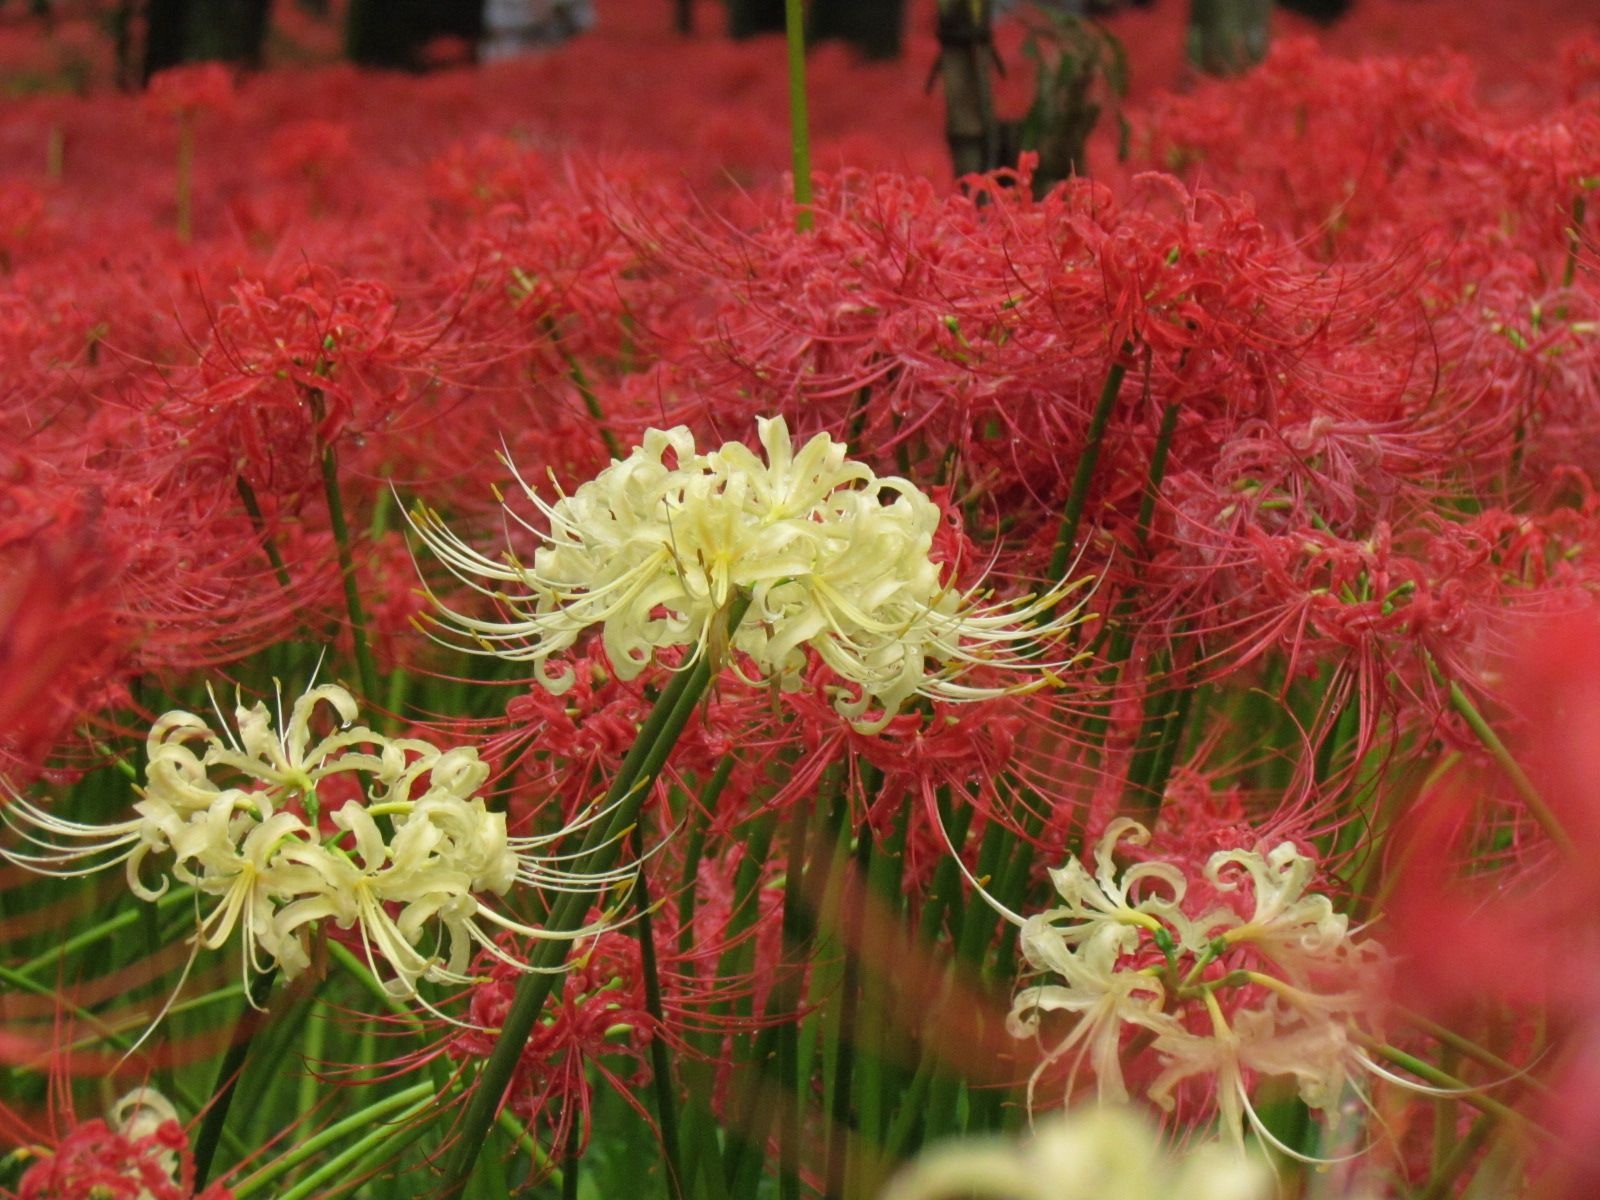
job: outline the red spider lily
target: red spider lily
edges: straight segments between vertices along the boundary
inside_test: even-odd
[[[49,511],[33,508],[29,488],[0,487],[0,728],[6,731],[0,750],[26,761],[51,744],[81,715],[111,664],[128,646],[111,621],[112,603],[99,585],[116,569],[115,559],[97,536],[92,513],[64,511],[53,519]]]
[[[136,1139],[114,1132],[98,1118],[77,1126],[23,1175],[16,1196],[21,1200],[231,1200],[232,1192],[220,1183],[213,1183],[197,1194],[194,1190],[194,1165],[187,1134],[176,1121],[166,1121],[153,1132]],[[176,1178],[168,1164],[176,1161]]]
[[[1409,821],[1396,863],[1394,897],[1388,906],[1395,944],[1407,956],[1396,979],[1402,1000],[1464,1020],[1488,1001],[1508,1003],[1527,1013],[1543,1010],[1553,1019],[1554,1059],[1538,1068],[1556,1089],[1540,1107],[1564,1148],[1540,1153],[1543,1195],[1588,1196],[1600,1177],[1600,1164],[1590,1152],[1599,1118],[1591,1099],[1595,1081],[1593,987],[1600,973],[1594,872],[1589,868],[1600,831],[1594,800],[1600,776],[1596,722],[1600,717],[1600,623],[1588,611],[1532,624],[1523,646],[1503,659],[1501,688],[1519,775],[1480,760],[1440,774]],[[1560,850],[1527,817],[1527,796],[1536,794],[1571,845]]]
[[[524,1048],[505,1100],[514,1114],[532,1129],[556,1152],[564,1151],[576,1135],[579,1150],[588,1143],[593,1098],[591,1069],[647,1120],[649,1115],[636,1096],[650,1077],[645,1053],[650,1039],[661,1033],[645,1008],[637,944],[623,934],[607,933],[578,951],[570,963],[556,999]],[[497,1031],[511,1005],[517,973],[497,960],[488,966],[487,980],[470,990],[466,1016],[476,1027],[457,1032],[444,1046],[445,1054],[456,1060],[486,1057],[495,1044]]]
[[[232,105],[236,96],[232,73],[224,64],[217,62],[203,62],[173,68],[160,72],[153,77],[144,98],[147,105],[157,111],[178,115],[191,115],[195,113],[224,111]]]

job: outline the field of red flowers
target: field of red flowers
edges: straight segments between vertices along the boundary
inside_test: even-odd
[[[325,62],[335,38],[290,4],[267,72],[180,67],[137,96],[114,92],[92,5],[49,28],[0,7],[0,357],[0,1192],[33,1200],[661,1194],[667,1197],[1589,1197],[1600,1184],[1600,610],[1600,20],[1567,4],[1362,0],[1331,28],[1280,13],[1269,60],[1238,80],[1200,79],[1185,66],[1177,0],[1110,16],[1132,66],[1125,156],[1106,119],[1083,177],[1034,196],[1028,170],[952,180],[943,138],[931,5],[914,5],[904,59],[869,66],[829,43],[808,59],[814,202],[793,200],[783,39],[724,40],[705,0],[697,37],[677,38],[660,0],[600,0],[597,29],[540,55],[411,77]],[[1001,104],[1018,111],[1031,89],[1018,25],[1000,26]]]

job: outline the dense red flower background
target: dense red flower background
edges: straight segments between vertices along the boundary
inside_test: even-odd
[[[811,231],[794,228],[782,40],[726,41],[705,1],[700,36],[676,38],[663,0],[600,0],[598,28],[558,50],[413,77],[279,61],[263,74],[180,67],[139,98],[107,89],[107,48],[87,17],[63,16],[52,33],[0,9],[0,76],[21,92],[0,120],[0,769],[14,786],[71,783],[206,671],[265,681],[287,645],[329,646],[338,678],[355,677],[350,574],[385,688],[365,704],[481,744],[516,822],[573,810],[624,755],[646,701],[591,660],[567,697],[479,679],[416,629],[433,589],[464,608],[477,601],[408,551],[405,509],[424,501],[467,538],[528,553],[534,538],[501,512],[522,479],[572,489],[653,428],[685,423],[708,445],[752,438],[755,417],[783,414],[799,438],[826,429],[879,472],[914,477],[947,515],[934,552],[954,585],[1022,589],[1071,567],[1095,584],[1082,673],[1063,702],[1010,698],[933,722],[908,711],[871,739],[837,722],[820,678],[785,696],[718,694],[673,761],[683,793],[737,748],[754,755],[711,789],[703,836],[723,857],[703,870],[679,843],[649,861],[652,888],[674,900],[666,1031],[620,986],[634,951],[609,945],[569,981],[546,1037],[562,1054],[560,1078],[520,1080],[512,1105],[557,1142],[589,1135],[591,1063],[629,1036],[608,1080],[643,1081],[650,1038],[709,1049],[753,1034],[783,968],[776,819],[828,785],[862,838],[899,836],[907,895],[954,894],[939,806],[970,798],[962,834],[1003,828],[1055,863],[1123,812],[1165,809],[1164,852],[1195,861],[1271,832],[1323,851],[1327,890],[1352,898],[1411,955],[1407,1004],[1456,1018],[1478,998],[1544,1006],[1577,1047],[1552,1054],[1556,1083],[1592,1092],[1593,887],[1564,863],[1473,720],[1487,711],[1518,753],[1573,761],[1540,777],[1580,850],[1594,845],[1588,745],[1593,630],[1600,506],[1600,18],[1573,4],[1360,0],[1331,28],[1280,13],[1268,62],[1239,80],[1197,79],[1184,64],[1179,0],[1118,12],[1108,24],[1130,52],[1129,156],[1102,127],[1085,177],[1034,197],[1028,170],[955,184],[942,139],[930,5],[915,5],[904,59],[866,66],[837,44],[816,47],[809,64],[817,190]],[[1030,89],[1016,25],[1002,27],[1003,104],[1019,111]],[[283,46],[327,60],[329,34],[283,3]],[[1197,737],[1155,745],[1197,695],[1213,704]],[[1596,1136],[1600,1116],[1574,1103],[1565,1116],[1575,1144]],[[1504,897],[1527,898],[1542,934],[1524,939]],[[1492,990],[1482,972],[1518,951],[1526,970]],[[1382,882],[1384,863],[1422,854],[1410,886]],[[1530,630],[1557,629],[1570,657],[1529,650]],[[496,976],[472,1002],[499,1014],[512,984]],[[1026,806],[999,794],[1003,763],[1028,783]],[[438,1058],[488,1053],[466,1036]],[[1019,858],[1018,892],[1044,877]]]

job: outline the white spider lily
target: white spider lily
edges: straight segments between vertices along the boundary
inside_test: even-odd
[[[517,477],[547,527],[540,530],[512,516],[540,541],[531,563],[486,557],[451,531],[437,512],[419,506],[409,519],[424,543],[457,578],[498,605],[505,619],[487,619],[441,605],[442,619],[468,638],[470,650],[533,663],[543,685],[558,694],[572,685],[572,670],[559,659],[596,625],[609,660],[622,678],[634,678],[665,647],[686,647],[724,664],[725,640],[743,656],[756,681],[798,688],[812,652],[840,679],[836,708],[866,731],[882,727],[914,695],[961,702],[1044,685],[1053,666],[1036,654],[1075,621],[1076,611],[1049,621],[1073,586],[1012,602],[986,603],[979,593],[951,591],[929,553],[942,516],[938,507],[906,479],[877,476],[823,432],[795,451],[782,417],[758,422],[765,462],[740,442],[700,453],[688,428],[648,429],[640,446],[570,494],[548,501]],[[978,666],[1026,671],[1026,680],[1004,685],[974,682],[967,676]],[[726,615],[737,593],[749,598],[749,608],[729,639]]]
[[[879,1200],[946,1200],[959,1196],[1032,1200],[1267,1200],[1277,1191],[1267,1164],[1211,1144],[1181,1151],[1163,1147],[1158,1131],[1142,1116],[1121,1106],[1097,1105],[1061,1113],[1036,1123],[1027,1139],[971,1138],[944,1143],[925,1151],[882,1192]]]
[[[1064,903],[1020,922],[1019,943],[1028,966],[1047,978],[1017,994],[1007,1024],[1013,1036],[1044,1038],[1043,1058],[1030,1083],[1029,1098],[1044,1069],[1068,1061],[1067,1093],[1085,1061],[1095,1073],[1102,1101],[1126,1100],[1123,1052],[1129,1031],[1142,1031],[1160,1067],[1145,1094],[1168,1109],[1184,1081],[1201,1080],[1213,1096],[1223,1136],[1241,1147],[1246,1126],[1269,1138],[1250,1101],[1249,1088],[1257,1077],[1293,1078],[1303,1102],[1332,1122],[1360,1074],[1374,1074],[1360,1049],[1377,1014],[1377,994],[1387,959],[1377,943],[1355,938],[1328,896],[1309,891],[1316,865],[1292,843],[1214,853],[1199,873],[1203,890],[1174,862],[1144,861],[1120,868],[1114,858],[1120,846],[1146,844],[1149,832],[1129,819],[1113,821],[1094,850],[1094,874],[1075,861],[1049,875]],[[1046,1032],[1052,1012],[1076,1015],[1064,1032]],[[1207,895],[1214,897],[1205,912],[1189,912]]]
[[[17,797],[4,816],[28,844],[2,852],[11,861],[39,872],[73,876],[123,862],[131,889],[144,900],[157,899],[173,880],[193,887],[196,899],[195,951],[219,949],[240,935],[246,977],[277,968],[287,979],[308,968],[310,932],[322,921],[357,930],[369,964],[394,994],[416,997],[419,981],[466,984],[476,948],[521,967],[493,938],[500,930],[535,939],[588,937],[596,926],[557,934],[517,920],[488,903],[522,882],[598,895],[631,877],[632,866],[586,877],[544,850],[604,815],[590,812],[569,828],[536,838],[510,839],[503,814],[490,812],[478,794],[489,773],[473,748],[440,749],[421,739],[390,738],[355,724],[357,702],[344,688],[325,684],[298,698],[280,734],[265,705],[237,706],[234,732],[217,733],[195,714],[171,711],[157,720],[148,739],[150,768],[132,819],[104,826],[74,822]],[[324,818],[318,789],[337,778],[342,804]],[[170,856],[165,876],[151,885],[142,872]],[[352,783],[363,798],[347,800]]]

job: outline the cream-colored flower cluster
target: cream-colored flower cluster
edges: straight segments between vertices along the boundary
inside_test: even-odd
[[[942,515],[935,504],[904,478],[878,476],[823,432],[795,451],[782,417],[758,422],[765,461],[738,441],[701,453],[687,427],[647,431],[642,445],[570,494],[549,503],[524,481],[522,487],[549,527],[530,530],[539,541],[531,563],[485,557],[454,534],[438,514],[422,507],[411,515],[419,536],[456,576],[499,604],[505,619],[484,619],[442,606],[444,617],[481,651],[534,663],[545,686],[558,694],[572,684],[571,667],[552,661],[598,625],[607,655],[621,677],[635,677],[665,647],[684,647],[721,657],[735,595],[750,602],[730,641],[759,680],[796,688],[813,651],[841,681],[835,707],[864,728],[882,727],[913,695],[960,701],[1002,694],[1019,686],[976,683],[964,678],[976,666],[1025,668],[1034,687],[1052,666],[1034,653],[1073,621],[1073,614],[1048,622],[1070,587],[1013,603],[986,603],[976,594],[953,591],[929,553]]]
[[[1164,1148],[1158,1131],[1143,1117],[1122,1106],[1091,1105],[1040,1119],[1027,1139],[974,1138],[949,1142],[924,1152],[880,1193],[879,1200],[949,1200],[988,1196],[1002,1200],[1269,1200],[1276,1190],[1271,1172],[1263,1162],[1208,1144],[1181,1153]]]
[[[1063,904],[1023,921],[1019,942],[1029,967],[1054,978],[1018,993],[1007,1021],[1014,1036],[1040,1037],[1056,1012],[1076,1017],[1064,1035],[1050,1034],[1036,1081],[1047,1067],[1070,1063],[1068,1086],[1086,1060],[1096,1077],[1101,1100],[1124,1103],[1129,1097],[1122,1062],[1129,1032],[1138,1031],[1159,1065],[1146,1090],[1150,1099],[1169,1109],[1181,1084],[1195,1079],[1214,1089],[1224,1137],[1242,1139],[1246,1122],[1270,1140],[1250,1101],[1250,1088],[1257,1077],[1290,1077],[1307,1105],[1331,1118],[1351,1092],[1355,1072],[1384,1074],[1363,1049],[1374,1020],[1387,957],[1377,942],[1357,937],[1326,895],[1307,891],[1316,864],[1288,840],[1268,849],[1213,853],[1196,882],[1170,861],[1144,861],[1119,869],[1113,858],[1120,846],[1145,844],[1149,832],[1131,819],[1113,821],[1096,848],[1094,874],[1075,860],[1050,875]]]
[[[218,949],[240,930],[247,976],[276,966],[289,978],[308,967],[308,934],[322,920],[359,932],[369,964],[388,963],[387,985],[395,994],[415,996],[418,980],[465,984],[471,956],[478,946],[509,962],[491,934],[501,928],[536,938],[549,935],[500,913],[483,898],[504,895],[517,881],[604,888],[611,878],[574,880],[540,862],[535,852],[546,839],[511,839],[502,814],[490,812],[477,794],[489,771],[472,748],[440,749],[421,739],[388,737],[356,723],[357,703],[344,688],[327,684],[302,694],[280,734],[264,704],[236,708],[236,730],[219,734],[196,714],[172,710],[158,719],[147,736],[147,781],[128,821],[104,826],[72,822],[16,797],[5,816],[30,844],[5,856],[25,867],[54,874],[81,874],[123,861],[130,888],[144,900],[158,900],[173,882],[193,887],[197,906],[196,948]],[[146,880],[156,859],[169,860],[155,881]]]

